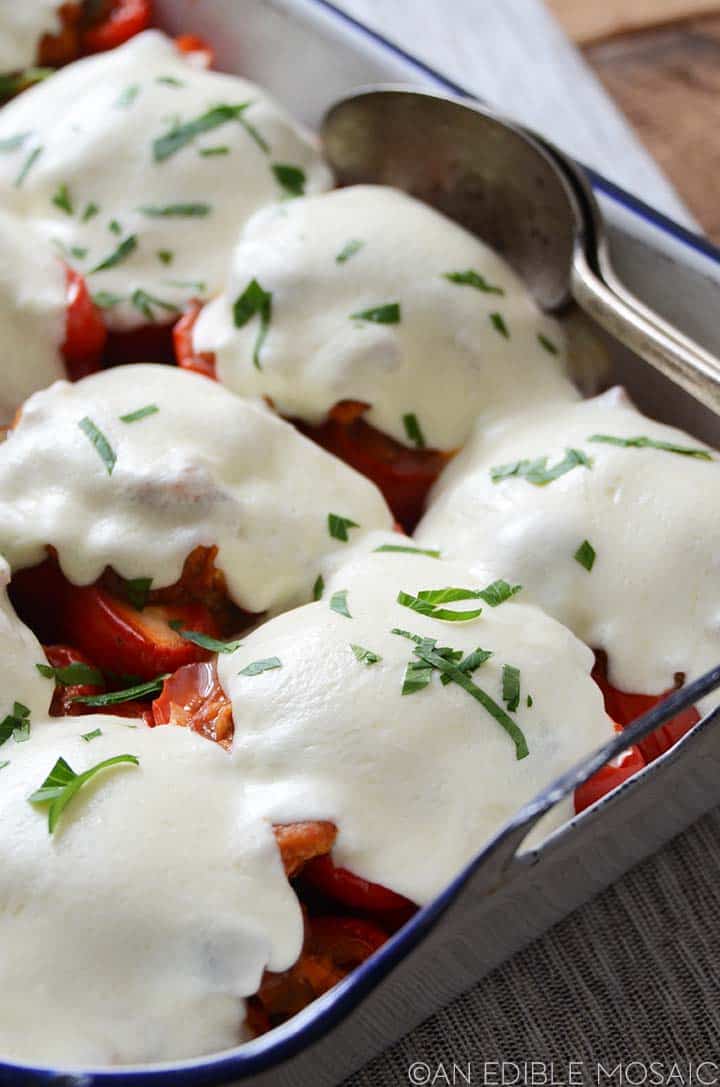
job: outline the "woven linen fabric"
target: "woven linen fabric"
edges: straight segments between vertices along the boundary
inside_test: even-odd
[[[497,1067],[487,1072],[484,1062],[539,1062],[534,1081],[529,1068],[521,1066],[516,1087],[588,1084],[612,1087],[709,1086],[720,1084],[720,809],[716,810],[555,927],[345,1082],[344,1087],[381,1087],[404,1084],[503,1084]],[[517,1073],[510,1067],[505,1082],[511,1082]]]

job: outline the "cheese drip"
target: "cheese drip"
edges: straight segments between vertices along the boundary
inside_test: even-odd
[[[233,253],[226,292],[204,309],[194,329],[195,349],[216,352],[219,379],[240,395],[268,395],[282,415],[320,424],[334,405],[346,399],[369,404],[366,421],[405,445],[451,450],[463,444],[476,418],[521,403],[578,398],[566,377],[564,336],[558,323],[540,313],[530,295],[508,264],[477,238],[426,205],[394,189],[379,186],[356,186],[262,210],[248,223]],[[235,304],[253,279],[272,297],[272,320],[261,350],[261,369],[253,363],[257,332],[255,321],[238,326]]]
[[[217,546],[216,566],[224,573],[232,600],[250,612],[281,609],[310,599],[322,556],[348,544],[330,533],[329,514],[336,515],[360,527],[345,526],[346,537],[393,524],[390,513],[375,485],[307,440],[262,405],[242,400],[205,378],[160,364],[113,368],[74,383],[59,382],[27,400],[18,424],[0,450],[0,548],[14,569],[41,562],[47,545],[55,546],[63,572],[74,584],[92,584],[109,565],[124,578],[150,577],[156,589],[178,581],[186,556],[197,546]],[[137,420],[122,421],[143,408],[150,412]]]
[[[333,855],[337,864],[423,904],[440,892],[510,816],[556,776],[613,735],[599,690],[589,676],[593,656],[571,633],[534,607],[512,600],[492,609],[479,600],[446,605],[455,611],[483,606],[482,616],[470,622],[444,622],[421,615],[395,602],[398,593],[447,587],[482,588],[487,583],[470,575],[465,567],[418,555],[382,553],[356,557],[330,577],[321,600],[269,621],[246,638],[237,652],[219,658],[220,679],[232,702],[235,725],[232,759],[257,816],[279,822],[310,818],[331,819],[340,829]],[[519,668],[520,691],[517,709],[507,711],[525,733],[530,755],[518,761],[512,740],[490,713],[454,681],[444,686],[437,671],[424,688],[403,697],[403,685],[416,643],[393,632],[398,627],[468,654],[480,647],[493,653],[471,676],[503,709],[503,665]],[[571,799],[555,810],[543,833],[572,814]],[[276,657],[281,665],[254,675],[247,665]],[[353,645],[380,658],[358,660]],[[351,618],[332,608],[345,606]]]
[[[284,970],[296,960],[302,945],[302,914],[285,876],[270,826],[250,813],[231,761],[221,749],[186,729],[133,727],[116,718],[97,715],[36,723],[30,741],[16,747],[10,764],[1,770],[0,807],[3,841],[0,869],[0,979],[4,1011],[0,1021],[0,1059],[85,1068],[193,1057],[231,1047],[244,1038],[244,998],[257,991],[264,969]],[[108,758],[127,753],[137,756],[140,766],[120,765],[101,772],[82,787],[64,810],[53,835],[49,835],[47,809],[28,802],[61,756],[77,774]],[[87,742],[81,736],[98,728],[102,734]]]
[[[716,454],[690,435],[642,416],[619,387],[591,400],[538,413],[534,408],[479,431],[432,491],[429,508],[415,535],[420,545],[440,547],[447,556],[497,571],[524,584],[526,596],[573,630],[586,644],[607,652],[610,682],[623,691],[656,695],[671,687],[678,672],[693,680],[720,660],[720,469]],[[559,464],[574,447],[590,459],[541,487],[519,474],[493,482],[492,469],[546,456],[549,468]],[[596,435],[622,439],[644,438],[700,453],[700,457],[646,446],[624,446],[590,439]],[[590,571],[575,555],[586,540],[596,555]]]
[[[36,64],[39,43],[45,34],[56,34],[62,29],[59,11],[65,0],[33,0],[26,2],[19,0],[2,0],[0,7],[0,73],[12,73]]]
[[[15,141],[0,157],[0,193],[4,203],[30,218],[88,279],[112,328],[123,329],[174,320],[187,300],[220,290],[235,233],[254,211],[288,194],[281,181],[283,166],[300,171],[307,192],[328,188],[331,176],[309,136],[260,88],[234,76],[202,70],[185,58],[165,35],[148,30],[117,49],[73,63],[5,106],[0,114],[0,141]]]

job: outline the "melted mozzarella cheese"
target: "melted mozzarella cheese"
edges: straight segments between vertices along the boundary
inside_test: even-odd
[[[234,252],[226,292],[205,308],[195,326],[195,349],[216,352],[220,380],[238,394],[269,396],[282,415],[320,424],[338,401],[356,400],[370,405],[366,421],[409,447],[417,442],[404,417],[415,415],[427,447],[449,450],[461,446],[477,417],[518,402],[578,397],[564,375],[564,338],[558,324],[541,314],[512,269],[481,241],[433,209],[399,191],[379,186],[358,186],[283,204],[259,213],[247,225]],[[258,322],[235,326],[233,304],[254,279],[272,296],[272,318],[261,351],[261,370],[253,364]],[[400,319],[387,324],[388,313],[377,313],[374,320],[352,316],[397,304]],[[448,274],[472,272],[478,285],[450,282]]]
[[[0,156],[0,185],[5,203],[32,218],[88,279],[112,327],[123,328],[171,320],[189,298],[220,290],[233,239],[242,223],[257,209],[283,197],[284,190],[274,174],[277,165],[302,169],[308,193],[329,187],[330,175],[311,139],[258,87],[234,76],[201,70],[182,56],[168,37],[150,30],[117,49],[72,64],[6,106],[0,115],[0,140],[19,139],[17,147]]]
[[[0,4],[0,73],[11,73],[31,66],[36,63],[39,42],[45,34],[57,34],[61,29],[59,10],[66,0],[33,0],[26,2],[15,0],[3,0]]]
[[[285,875],[270,826],[250,813],[231,761],[219,747],[182,728],[131,726],[115,717],[91,716],[45,722],[34,727],[30,741],[16,747],[1,774],[0,809],[4,845],[0,876],[0,979],[4,1010],[0,1022],[0,1058],[90,1066],[177,1059],[229,1048],[243,1039],[244,999],[258,989],[264,969],[285,970],[296,960],[302,945],[302,915]],[[140,766],[120,765],[101,772],[80,789],[63,812],[53,835],[49,835],[47,809],[27,803],[61,756],[78,773],[125,752],[137,756]],[[81,736],[99,728],[103,734],[87,743]]]
[[[46,247],[30,225],[0,209],[0,338],[3,354],[3,367],[0,382],[0,426],[10,422],[19,404],[33,392],[66,375],[60,348],[65,337],[66,301],[65,272],[61,263]]]
[[[444,553],[523,584],[527,596],[573,630],[588,645],[608,652],[610,682],[628,692],[658,694],[672,686],[677,672],[693,680],[720,659],[720,468],[715,454],[711,461],[652,448],[634,448],[589,441],[596,434],[626,438],[643,437],[701,450],[708,448],[684,432],[644,418],[630,403],[622,390],[615,389],[593,400],[540,413],[533,409],[478,432],[437,484],[415,537],[422,546],[439,546]],[[591,467],[579,466],[542,487],[516,476],[492,482],[491,468],[547,456],[550,467],[562,460],[568,448],[576,448],[592,459]],[[586,539],[597,554],[590,572],[573,556]]]
[[[186,557],[196,546],[218,546],[216,565],[224,572],[232,599],[251,612],[284,608],[309,599],[322,556],[347,545],[329,534],[328,516],[332,513],[357,523],[345,531],[352,537],[370,529],[389,528],[393,520],[376,486],[319,448],[263,406],[240,399],[210,380],[169,366],[139,365],[108,370],[75,383],[59,382],[26,401],[19,424],[0,448],[0,548],[13,568],[41,562],[47,545],[55,546],[64,574],[76,584],[90,584],[110,565],[124,578],[151,577],[155,589],[178,581]],[[112,473],[87,431],[79,425],[85,419],[103,435],[116,459]],[[158,410],[136,421],[123,422],[121,417],[150,405]]]
[[[555,777],[612,735],[599,690],[589,677],[593,656],[571,633],[533,607],[509,601],[469,622],[440,622],[395,603],[398,592],[445,587],[484,587],[462,567],[418,555],[398,553],[356,557],[331,577],[321,600],[269,621],[247,637],[235,653],[218,660],[222,684],[232,701],[235,727],[232,756],[257,816],[279,822],[312,818],[333,820],[340,830],[333,854],[337,864],[423,904],[439,892],[519,807]],[[481,646],[494,654],[472,677],[502,707],[502,665],[513,665],[520,670],[520,702],[513,717],[526,734],[530,755],[517,761],[513,741],[486,709],[457,684],[442,685],[436,673],[424,689],[403,697],[403,682],[415,643],[391,631],[399,627],[467,654]],[[258,674],[241,674],[250,663],[277,656],[282,665]],[[350,619],[330,607],[334,593],[345,591]],[[353,645],[368,650],[382,658],[372,665],[357,660]],[[554,824],[571,814],[571,801],[554,811]]]
[[[6,561],[0,557],[0,720],[13,712],[14,704],[19,703],[29,709],[31,722],[36,716],[47,716],[54,688],[53,682],[39,673],[35,665],[46,663],[45,655],[33,632],[21,622],[15,613],[7,595],[7,589],[10,579],[10,570]],[[16,746],[11,740],[0,748],[0,762],[7,760]]]

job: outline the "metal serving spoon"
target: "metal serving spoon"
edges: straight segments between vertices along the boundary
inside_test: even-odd
[[[720,360],[651,310],[622,285],[612,268],[601,210],[581,169],[553,145],[490,110],[465,101],[422,91],[383,86],[360,91],[334,104],[324,118],[322,133],[328,159],[341,184],[380,183],[403,189],[435,207],[482,238],[509,261],[546,311],[560,310],[573,299],[600,325],[705,405],[720,415]]]

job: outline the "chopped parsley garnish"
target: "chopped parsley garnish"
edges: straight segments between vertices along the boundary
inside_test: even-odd
[[[159,412],[159,407],[155,404],[148,404],[129,413],[119,417],[120,421],[127,424],[134,423]]]
[[[9,153],[20,149],[31,134],[31,131],[25,131],[6,138],[0,139],[0,153]]]
[[[522,585],[511,585],[506,581],[501,578],[491,583],[477,594],[482,599],[490,606],[494,608],[502,604],[522,590]]]
[[[92,298],[94,304],[103,309],[111,308],[116,305],[124,301],[124,297],[112,292],[102,290],[97,292],[93,293]]]
[[[23,742],[29,738],[30,732],[30,709],[22,703],[14,702],[12,712],[4,717],[0,724],[0,747],[12,736],[16,742]]]
[[[99,737],[103,734],[101,728],[97,728],[85,734],[81,734],[81,738],[86,742],[90,742],[95,739]]]
[[[627,448],[650,448],[710,461],[714,459],[710,452],[702,448],[686,446],[654,439],[644,436],[625,438],[601,434],[594,434],[587,439],[592,442],[610,444]]]
[[[355,644],[351,644],[351,648],[356,658],[360,663],[364,663],[366,666],[370,666],[381,661],[383,657],[366,648]]]
[[[120,263],[132,254],[137,247],[137,236],[133,234],[129,236],[120,243],[116,249],[90,271],[95,273],[112,268]]]
[[[183,123],[176,123],[164,134],[153,141],[153,157],[156,162],[163,162],[193,142],[197,136],[233,121],[244,121],[243,114],[250,104],[246,102],[236,105],[219,105],[210,109],[198,117]],[[261,146],[267,151],[267,145],[263,139]],[[259,134],[253,130],[252,134],[257,139]]]
[[[508,665],[504,665],[502,671],[502,694],[503,700],[506,704],[508,711],[515,712],[519,706],[520,694],[520,670],[514,666]]]
[[[149,322],[153,322],[155,318],[154,308],[159,309],[171,314],[176,314],[180,312],[179,307],[156,297],[140,288],[138,288],[132,292],[130,302]]]
[[[189,202],[165,205],[148,205],[140,206],[137,210],[144,215],[153,218],[204,217],[210,214],[212,205],[202,202]]]
[[[45,677],[53,679],[57,683],[64,686],[81,685],[104,686],[105,682],[102,672],[93,666],[80,661],[76,661],[64,666],[54,667],[47,664],[36,664],[36,670]]]
[[[526,700],[526,705],[528,708],[532,708],[533,704],[533,700],[532,696],[528,693]]]
[[[479,647],[463,658],[458,660],[457,667],[462,671],[469,675],[473,673],[483,664],[493,656],[492,652]],[[444,672],[441,676],[441,684],[446,685],[452,681],[452,678]],[[457,656],[459,658],[463,657],[458,650]],[[455,655],[451,658],[448,653],[448,659],[453,659]]]
[[[125,580],[124,587],[126,598],[131,605],[138,611],[142,611],[147,603],[148,597],[152,584],[152,577],[140,577],[138,578]]]
[[[156,83],[172,87],[181,87],[186,86],[184,82],[172,76],[158,76],[155,81]]]
[[[335,258],[336,263],[342,264],[345,263],[361,249],[365,243],[359,239],[350,239],[342,248]]]
[[[9,765],[10,765],[10,761],[8,760],[3,760],[1,761],[0,762],[0,770],[4,769],[5,768]]]
[[[173,251],[167,250],[159,250],[156,254],[158,258],[163,264],[168,265],[173,262],[174,256]]]
[[[324,577],[320,574],[316,579],[313,588],[313,600],[317,601],[321,599],[324,591]]]
[[[95,449],[103,462],[106,468],[108,475],[111,475],[116,463],[116,455],[104,434],[89,417],[85,417],[77,423]]]
[[[473,620],[480,616],[482,609],[460,611],[439,607],[439,603],[457,600],[476,599],[479,595],[478,591],[448,588],[439,590],[421,590],[417,596],[401,591],[398,594],[396,602],[418,613],[437,620],[448,622],[465,622]]]
[[[49,805],[48,814],[48,827],[50,835],[54,832],[61,814],[81,788],[101,771],[116,765],[125,764],[139,765],[139,760],[135,755],[123,754],[104,760],[95,766],[80,774],[76,774],[65,760],[60,756],[40,788],[27,799],[34,805]]]
[[[395,302],[382,305],[354,313],[350,315],[351,319],[365,321],[378,324],[396,324],[400,322],[401,318],[401,309],[400,304]]]
[[[118,236],[122,234],[122,227],[119,221],[113,218],[108,224],[108,228],[110,232]]]
[[[255,676],[263,673],[267,671],[277,669],[282,667],[282,663],[278,657],[271,657],[255,661],[249,664],[238,673],[238,675],[247,676]]]
[[[241,640],[223,641],[199,631],[182,629],[182,620],[171,620],[168,625],[185,640],[214,653],[231,653],[236,651],[242,644]]]
[[[272,171],[276,179],[283,189],[291,196],[296,197],[304,195],[305,190],[306,178],[305,172],[301,168],[288,164],[273,163],[272,166]]]
[[[107,692],[102,694],[81,696],[74,698],[72,702],[79,702],[92,707],[100,707],[122,703],[150,696],[159,693],[168,674],[164,674],[151,681],[144,682],[120,691]]]
[[[132,104],[135,100],[140,90],[140,84],[133,84],[124,89],[114,103],[116,108],[125,108]]]
[[[193,290],[199,293],[203,293],[207,291],[207,286],[205,282],[197,280],[168,280],[163,281],[166,285],[182,289],[184,288]]]
[[[74,214],[72,201],[67,184],[60,184],[52,197],[52,203],[61,210],[70,215]]]
[[[556,344],[543,333],[538,333],[537,339],[541,346],[549,353],[553,355],[559,355],[559,350]]]
[[[510,333],[504,318],[499,312],[494,312],[490,314],[490,320],[496,331],[506,339],[510,339]]]
[[[426,445],[425,439],[417,417],[414,413],[406,413],[402,418],[405,431],[407,438],[419,449],[424,449]]]
[[[202,157],[210,157],[226,155],[230,153],[230,148],[226,145],[218,145],[199,149],[198,154]]]
[[[469,268],[468,270],[460,272],[454,272],[445,274],[444,278],[454,284],[473,287],[485,293],[500,295],[505,295],[505,290],[497,285],[491,284],[479,273]]]
[[[593,547],[588,540],[584,540],[574,554],[573,558],[589,572],[592,570],[596,557],[596,553]]]
[[[85,207],[81,217],[81,222],[85,223],[91,220],[96,215],[99,213],[100,209],[99,205],[94,202],[89,202]]]
[[[374,552],[409,553],[414,554],[418,554],[434,558],[440,558],[441,552],[438,550],[424,549],[411,546],[387,544],[384,544],[374,549]]]
[[[260,353],[269,328],[272,312],[272,294],[264,290],[257,280],[253,279],[235,301],[233,308],[233,320],[236,328],[242,328],[255,316],[259,316],[259,328],[253,351],[253,364],[260,371]]]
[[[348,531],[349,528],[359,528],[359,524],[348,518],[332,513],[328,513],[328,531],[330,536],[342,542],[348,542],[349,538]]]
[[[347,600],[348,590],[339,590],[332,594],[329,603],[330,609],[343,617],[352,618],[348,608]]]
[[[70,254],[77,259],[81,260],[87,257],[88,250],[84,247],[72,246],[70,249]]]
[[[44,80],[54,73],[55,69],[50,67],[38,67],[32,66],[15,73],[0,74],[0,101],[13,96]]]
[[[553,466],[548,468],[546,456],[531,460],[524,459],[507,464],[490,468],[490,474],[492,482],[496,483],[511,477],[519,477],[536,486],[542,486],[554,481],[573,469],[580,466],[592,468],[592,460],[582,451],[572,448],[567,448],[563,459]]]
[[[34,164],[42,153],[44,147],[38,146],[29,153],[25,160],[14,182],[14,187],[19,188],[22,186]]]

